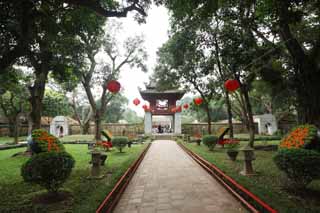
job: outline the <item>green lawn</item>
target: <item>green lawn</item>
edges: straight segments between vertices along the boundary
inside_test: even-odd
[[[273,135],[263,135],[255,134],[255,141],[263,141],[274,140],[278,140],[282,138],[281,136]],[[245,133],[241,133],[243,134],[235,134],[234,137],[240,140],[245,140],[243,141],[249,140],[249,134]],[[228,134],[224,137],[228,138]]]
[[[279,145],[280,141],[278,140],[261,140],[257,141],[254,141],[254,145],[257,146],[273,145]],[[248,143],[248,141],[240,141],[240,144],[243,145],[247,145]]]
[[[280,212],[295,212],[304,213],[320,212],[320,181],[313,181],[309,187],[307,192],[302,192],[298,195],[294,195],[289,193],[282,188],[281,182],[284,181],[284,177],[273,162],[272,157],[275,153],[274,151],[255,151],[256,159],[253,164],[254,168],[258,174],[257,176],[245,177],[239,174],[243,167],[243,158],[242,153],[240,153],[236,162],[229,161],[224,149],[218,147],[217,146],[213,152],[208,151],[208,148],[203,145],[199,146],[194,143],[184,143],[187,147],[207,160],[218,166],[221,169],[228,175],[247,188],[263,200],[265,201]]]
[[[65,136],[61,138],[58,138],[62,141],[60,142],[66,142],[81,141],[93,141],[94,137],[94,135],[68,135],[66,136]]]
[[[73,201],[66,201],[64,204],[60,203],[48,205],[32,205],[31,199],[37,194],[44,192],[42,188],[36,185],[31,185],[23,182],[20,172],[21,165],[28,159],[25,157],[17,157],[11,158],[12,154],[26,150],[22,148],[0,151],[0,189],[1,193],[0,200],[0,212],[60,212],[94,212],[116,182],[126,170],[135,160],[146,146],[146,145],[135,145],[130,148],[126,148],[124,153],[120,153],[116,150],[109,152],[106,166],[103,166],[102,173],[112,172],[112,175],[100,180],[89,180],[86,178],[90,172],[90,166],[88,163],[90,160],[90,155],[88,153],[87,145],[65,145],[67,151],[72,154],[76,161],[76,165],[70,177],[64,186],[64,190],[70,191],[73,195]]]

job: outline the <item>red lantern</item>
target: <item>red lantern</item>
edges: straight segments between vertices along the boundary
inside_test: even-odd
[[[145,112],[151,112],[150,107],[149,106],[145,104],[144,106],[143,104],[143,108]]]
[[[179,105],[176,109],[176,112],[181,112],[182,111],[182,107],[180,106]]]
[[[185,109],[188,109],[189,107],[189,105],[187,103],[183,105],[184,110]]]
[[[177,111],[176,107],[175,107],[171,109],[171,112],[175,113]]]
[[[235,80],[229,79],[224,83],[225,88],[230,92],[232,92],[236,90],[240,87],[240,85],[238,81],[239,80]]]
[[[137,98],[136,97],[133,101],[134,105],[136,105],[136,106],[140,104],[140,100]]]
[[[197,105],[201,105],[203,101],[203,99],[199,97],[194,99],[194,103]]]
[[[115,93],[119,92],[119,91],[121,87],[120,83],[119,82],[115,80],[112,80],[107,83],[107,88],[111,93]]]

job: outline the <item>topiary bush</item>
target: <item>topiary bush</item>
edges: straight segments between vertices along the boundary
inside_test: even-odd
[[[124,149],[128,143],[128,137],[120,136],[116,137],[114,137],[112,138],[112,142],[113,146],[115,146],[121,153],[123,148]]]
[[[286,174],[289,179],[291,188],[301,189],[306,187],[312,180],[320,178],[320,168],[317,166],[320,165],[320,146],[319,139],[317,135],[317,128],[313,125],[301,125],[294,128],[289,134],[284,137],[279,145],[280,149],[277,153],[273,158],[275,163],[279,169],[286,173]]]
[[[71,155],[66,152],[43,152],[32,156],[28,161],[24,163],[21,169],[21,174],[25,182],[35,183],[46,188],[50,192],[57,192],[58,190],[66,180],[69,176],[75,163],[74,159]]]
[[[305,188],[312,180],[320,177],[320,153],[316,151],[312,150],[302,149],[280,149],[274,157],[274,160],[278,168],[286,173],[287,177],[288,177],[293,188],[300,189]]]
[[[218,141],[218,137],[213,135],[205,135],[204,137],[203,135],[202,141],[209,149],[211,151],[213,150]]]
[[[32,139],[30,143],[29,142],[30,149],[31,149],[33,153],[49,152],[53,151],[57,152],[62,151],[62,152],[66,150],[65,149],[63,145],[58,138],[50,134],[45,130],[41,129],[37,129],[32,132]]]

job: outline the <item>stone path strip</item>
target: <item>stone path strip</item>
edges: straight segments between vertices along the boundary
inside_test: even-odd
[[[174,141],[166,140],[153,141],[153,143],[145,157],[121,198],[114,211],[116,213],[174,213],[178,212],[189,213],[207,213],[211,212],[224,213],[228,213],[247,212],[239,202],[212,177],[182,150]]]

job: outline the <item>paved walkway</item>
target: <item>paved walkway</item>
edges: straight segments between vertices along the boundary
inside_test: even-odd
[[[209,212],[226,213],[246,212],[239,202],[230,194],[212,177],[191,158],[173,141],[163,140],[153,141],[153,143],[133,178],[121,198],[114,212],[119,213],[174,213],[178,212],[189,213],[205,213]]]

